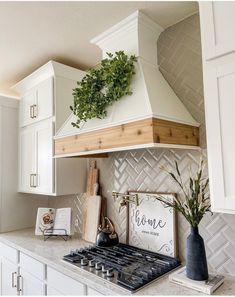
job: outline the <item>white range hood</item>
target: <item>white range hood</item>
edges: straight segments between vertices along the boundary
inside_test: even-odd
[[[135,54],[138,58],[136,65],[136,73],[133,78],[131,88],[134,93],[130,96],[125,96],[108,108],[107,118],[103,119],[93,119],[81,124],[80,128],[73,127],[70,123],[76,121],[75,117],[72,113],[65,123],[56,135],[56,139],[60,139],[66,137],[76,135],[76,139],[81,134],[141,120],[151,118],[157,119],[198,127],[200,123],[197,123],[166,81],[158,68],[157,57],[157,40],[163,29],[140,11],[136,12],[90,41],[102,49],[104,59],[107,52],[115,53],[117,51],[121,50],[130,55]],[[105,151],[113,151],[110,148]],[[141,144],[136,146],[141,148]],[[120,150],[114,148],[113,150]]]

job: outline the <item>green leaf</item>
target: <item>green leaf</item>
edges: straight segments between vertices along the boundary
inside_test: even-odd
[[[200,222],[206,212],[211,212],[210,207],[211,207],[209,198],[209,194],[206,190],[209,184],[209,178],[203,178],[203,162],[200,163],[198,170],[195,177],[189,177],[188,187],[184,186],[186,182],[181,179],[181,174],[179,170],[177,162],[175,162],[175,172],[170,172],[163,168],[162,169],[166,171],[169,175],[180,187],[182,191],[179,196],[181,198],[177,198],[174,205],[167,205],[174,208],[183,215],[188,222],[193,226],[197,226]],[[165,203],[168,203],[161,196],[157,199]]]
[[[77,87],[73,90],[74,104],[70,108],[77,119],[76,123],[70,123],[75,127],[79,127],[81,121],[86,121],[93,118],[104,118],[107,114],[106,108],[116,101],[121,99],[124,95],[130,95],[133,93],[130,89],[132,78],[135,73],[135,67],[134,63],[138,60],[133,54],[129,58],[122,50],[114,54],[110,53],[107,53],[107,58],[102,60],[100,69],[90,69],[80,82],[77,82]]]

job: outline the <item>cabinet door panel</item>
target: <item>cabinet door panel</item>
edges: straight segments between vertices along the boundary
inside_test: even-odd
[[[20,105],[20,126],[22,127],[30,124],[34,122],[35,122],[35,118],[33,116],[33,105],[36,104],[36,91],[37,90],[33,89],[28,92],[21,98]]]
[[[24,270],[21,270],[21,281],[20,288],[22,291],[21,290],[21,295],[26,296],[40,296],[45,295],[45,286],[43,282],[33,276],[29,273]]]
[[[37,260],[21,252],[20,255],[20,266],[22,270],[29,273],[33,276],[40,280],[43,280],[45,277],[45,265]]]
[[[17,279],[17,275],[18,269],[17,264],[14,264],[9,261],[3,257],[2,260],[2,295],[18,295],[17,286],[16,288]]]
[[[235,7],[235,2],[221,1],[199,1],[200,9],[200,13],[201,31],[203,42],[203,46],[206,59],[211,59],[225,54],[231,52],[235,51],[235,25],[234,21]]]
[[[86,291],[86,286],[71,278],[49,267],[47,267],[47,283],[49,287],[55,288],[64,295],[68,295],[75,296],[73,295],[80,296],[84,296]]]
[[[39,121],[53,116],[53,79],[52,77],[47,79],[37,86],[37,98],[36,102],[35,111],[36,121]]]
[[[36,137],[37,141],[36,145],[37,151],[37,176],[36,185],[37,183],[36,191],[40,193],[52,194],[54,191],[54,185],[53,187],[54,181],[53,177],[54,175],[54,171],[53,148],[53,124],[50,119],[39,123],[35,128]]]
[[[235,139],[232,132],[235,125],[235,118],[234,114],[235,106],[234,96],[235,92],[235,62],[216,67],[212,65],[205,68],[204,80],[205,88],[206,123],[207,127],[207,136],[208,156],[209,170],[212,210],[214,211],[235,212],[235,190],[234,186],[235,172]]]
[[[20,150],[19,159],[20,163],[19,170],[19,191],[28,192],[29,192],[33,191],[32,176],[32,174],[35,174],[36,170],[36,160],[35,141],[35,137],[34,130],[32,126],[24,128],[20,131]]]

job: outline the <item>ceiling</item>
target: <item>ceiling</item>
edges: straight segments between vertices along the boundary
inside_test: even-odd
[[[14,84],[48,61],[52,60],[76,67],[84,70],[97,64],[101,58],[101,50],[95,45],[90,44],[89,40],[115,24],[135,11],[139,9],[155,21],[160,25],[165,28],[198,11],[198,6],[196,2],[187,1],[183,2],[176,1],[172,2],[156,1],[119,1],[115,2],[109,1],[83,1],[69,2],[71,1],[51,2],[19,2],[11,2],[5,1],[0,3],[0,94],[12,96],[17,96],[10,88]]]

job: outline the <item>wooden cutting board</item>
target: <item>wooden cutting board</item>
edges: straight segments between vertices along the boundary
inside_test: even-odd
[[[92,195],[96,194],[94,192],[94,185],[97,183],[98,179],[98,169],[96,167],[96,163],[95,161],[91,163],[88,174],[87,182],[87,186],[86,191],[87,195]]]
[[[90,242],[95,243],[98,229],[100,222],[101,202],[102,201],[101,196],[95,195],[91,196],[87,195],[84,207],[84,222],[83,235],[83,239]]]

